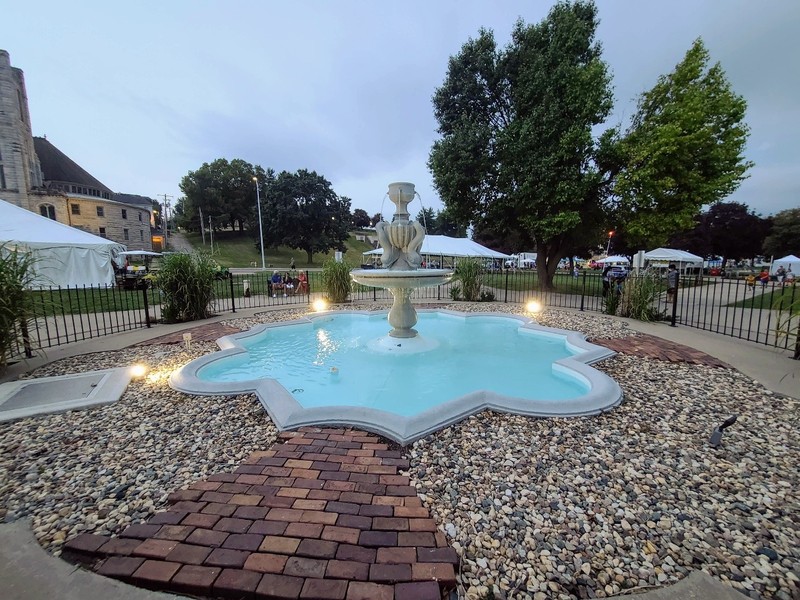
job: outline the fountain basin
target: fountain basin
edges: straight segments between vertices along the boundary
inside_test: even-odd
[[[217,340],[222,351],[196,359],[172,374],[169,385],[182,392],[204,395],[235,395],[254,392],[280,430],[310,425],[356,426],[406,444],[487,408],[498,411],[538,417],[593,415],[610,409],[620,403],[623,392],[614,380],[588,365],[613,355],[613,351],[588,343],[580,333],[541,327],[525,317],[507,314],[420,310],[427,334],[411,340],[390,340],[383,354],[372,349],[376,337],[380,338],[385,313],[361,311],[332,311],[293,321],[265,325]],[[428,337],[437,343],[417,353],[406,354],[405,349]],[[288,340],[293,329],[311,346],[304,351]],[[512,333],[515,340],[510,346],[500,341],[501,329]],[[343,334],[334,328],[336,319],[349,317]],[[339,349],[356,351],[351,360],[335,356]],[[263,369],[256,360],[262,352],[272,353]],[[467,343],[454,341],[452,331],[462,330]],[[527,351],[537,341],[544,341],[543,349]],[[554,377],[557,382],[554,388],[546,379]],[[506,362],[515,356],[521,360]]]
[[[380,269],[359,269],[351,271],[351,277],[356,282],[371,287],[391,289],[414,289],[424,287],[431,287],[449,282],[454,275],[453,270],[437,269],[400,270]]]

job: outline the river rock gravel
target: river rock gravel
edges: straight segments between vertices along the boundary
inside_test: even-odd
[[[601,416],[569,419],[533,419],[485,411],[409,446],[411,481],[461,559],[460,598],[571,599],[629,594],[676,582],[691,570],[701,569],[753,598],[798,599],[800,540],[799,401],[773,394],[735,370],[659,361],[620,354],[595,365],[620,382],[626,396],[620,406]],[[270,447],[277,431],[255,397],[192,397],[169,389],[167,378],[172,370],[194,358],[217,349],[214,343],[194,343],[190,348],[162,344],[65,359],[36,370],[29,377],[58,375],[143,362],[152,369],[147,377],[132,382],[118,403],[88,410],[36,417],[0,424],[0,519],[30,518],[38,541],[56,555],[64,541],[84,532],[112,534],[164,507],[167,494],[213,473],[231,469],[253,451]],[[542,325],[582,331],[591,339],[627,337],[636,334],[620,319],[549,309],[536,317]],[[306,310],[292,309],[225,321],[243,330],[260,323],[303,317]],[[458,310],[523,313],[519,305],[455,303],[436,306]],[[712,428],[734,413],[739,417],[716,450],[707,444]],[[359,309],[388,310],[388,304],[358,304]]]

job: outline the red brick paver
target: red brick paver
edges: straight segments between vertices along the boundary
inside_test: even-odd
[[[219,473],[170,495],[171,508],[152,517],[148,523],[132,525],[115,538],[84,533],[65,544],[63,557],[90,565],[98,573],[153,589],[213,597],[399,600],[403,598],[439,598],[456,585],[457,557],[401,471],[410,465],[402,453],[374,435],[357,430],[304,428],[296,432],[283,432],[271,449],[255,453],[230,473]]]
[[[612,338],[592,339],[590,342],[606,347],[619,353],[672,362],[679,362],[724,368],[732,368],[728,364],[714,357],[696,349],[648,334],[638,333],[634,335],[622,338]]]

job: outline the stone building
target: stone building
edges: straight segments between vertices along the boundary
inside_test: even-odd
[[[153,201],[143,196],[115,193],[72,160],[45,138],[33,136],[23,72],[11,66],[9,53],[0,49],[0,199],[60,222],[126,245],[131,250],[152,250]]]

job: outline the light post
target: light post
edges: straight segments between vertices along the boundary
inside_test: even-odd
[[[265,270],[264,246],[263,241],[263,237],[262,218],[260,204],[260,186],[258,180],[255,176],[251,179],[255,182],[257,195],[257,208],[258,212],[259,232],[260,246],[261,258],[262,270]]]
[[[613,230],[608,232],[608,239],[606,253],[606,257],[608,257],[610,248],[611,239],[614,233],[614,231]]]

